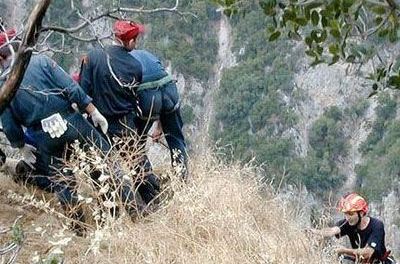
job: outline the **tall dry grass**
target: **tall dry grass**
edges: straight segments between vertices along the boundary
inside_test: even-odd
[[[282,201],[283,197],[268,186],[262,185],[258,180],[256,169],[250,165],[227,164],[211,153],[191,158],[191,181],[184,185],[169,172],[170,181],[164,185],[164,198],[158,210],[145,217],[141,217],[133,222],[126,216],[107,222],[103,227],[95,226],[90,234],[85,238],[76,237],[65,227],[65,219],[35,206],[27,199],[20,201],[15,197],[21,190],[16,191],[5,200],[28,212],[29,218],[22,221],[27,237],[18,259],[19,263],[38,263],[50,260],[51,256],[59,256],[58,259],[64,259],[64,263],[274,263],[278,264],[289,263],[336,263],[329,255],[329,248],[324,248],[317,241],[306,236],[296,218],[296,211],[289,207],[287,202]],[[169,166],[159,169],[166,176]],[[7,195],[4,186],[0,188],[0,195]],[[44,199],[41,195],[31,199]]]
[[[295,211],[285,207],[289,203],[281,203],[281,198],[268,187],[259,184],[255,169],[251,166],[240,166],[236,164],[225,164],[213,155],[209,154],[193,158],[191,162],[191,181],[186,186],[172,176],[164,192],[173,193],[173,197],[164,201],[158,211],[133,223],[128,219],[120,219],[105,228],[97,231],[82,244],[76,244],[68,248],[65,253],[69,262],[78,263],[332,263],[323,250],[315,242],[308,239],[296,223]]]

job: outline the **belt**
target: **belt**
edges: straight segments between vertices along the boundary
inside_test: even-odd
[[[173,80],[171,75],[169,73],[168,75],[158,80],[149,82],[142,83],[138,86],[137,91],[141,91],[146,89],[150,89],[157,88],[161,87],[170,82]]]

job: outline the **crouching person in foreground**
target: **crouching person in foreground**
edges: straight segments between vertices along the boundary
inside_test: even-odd
[[[108,152],[111,147],[101,134],[79,113],[75,112],[71,107],[74,102],[81,111],[87,112],[95,126],[99,126],[102,132],[106,134],[108,127],[107,121],[91,102],[91,98],[84,93],[77,83],[51,59],[44,55],[33,55],[31,59],[19,88],[11,102],[1,115],[1,119],[4,132],[12,147],[17,148],[27,164],[35,168],[35,173],[47,176],[52,182],[50,187],[57,195],[62,206],[72,218],[83,222],[82,210],[72,210],[78,206],[78,199],[75,191],[73,174],[63,175],[68,179],[55,180],[63,164],[62,160],[67,146],[77,140],[83,144],[87,143],[94,144],[104,153]],[[14,38],[15,30],[9,30],[0,34],[0,61],[2,72],[6,72],[12,60],[12,49],[18,49],[19,43],[15,40],[11,43],[6,41]],[[125,182],[121,189],[123,200],[129,205],[135,200],[129,184]],[[36,144],[35,148],[26,143],[23,127],[27,128]],[[83,227],[79,226],[77,232],[81,233]],[[5,79],[0,80],[0,86],[4,83]]]
[[[363,197],[356,193],[350,193],[341,198],[338,205],[338,210],[344,214],[345,218],[336,223],[336,225],[332,227],[320,229],[311,229],[310,231],[315,234],[321,235],[325,237],[331,237],[335,236],[338,238],[344,236],[348,236],[352,248],[341,247],[337,248],[336,251],[341,259],[341,263],[351,263],[396,264],[394,259],[387,250],[385,246],[385,235],[384,224],[378,219],[367,215],[368,211],[368,204]]]

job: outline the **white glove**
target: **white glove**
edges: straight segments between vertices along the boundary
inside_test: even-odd
[[[43,131],[49,133],[51,138],[58,138],[62,136],[64,134],[68,127],[67,126],[67,121],[63,119],[59,113],[56,113],[47,118],[41,120],[42,127]]]
[[[97,108],[95,110],[90,113],[90,115],[92,119],[94,126],[96,127],[100,126],[101,129],[104,134],[106,134],[108,129],[108,123],[105,117],[99,112]]]
[[[34,146],[27,144],[26,143],[23,147],[19,148],[19,152],[21,156],[22,156],[24,161],[31,167],[33,167],[33,163],[34,165],[36,162],[36,156],[33,154],[36,152],[36,148]]]

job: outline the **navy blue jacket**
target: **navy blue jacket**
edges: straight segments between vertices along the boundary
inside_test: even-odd
[[[68,74],[50,58],[44,55],[33,55],[31,58],[20,86],[10,104],[1,115],[1,119],[4,131],[13,148],[14,147],[22,147],[24,144],[24,132],[22,126],[27,128],[39,125],[41,120],[57,112],[65,112],[69,110],[72,103],[76,103],[81,110],[85,109],[91,101],[90,97],[86,95],[76,82],[74,82]],[[4,83],[0,82],[0,86]]]
[[[140,62],[131,56],[128,50],[121,46],[113,45],[105,48],[105,50],[99,48],[91,50],[84,59],[82,65],[80,82],[81,86],[88,95],[92,97],[94,102],[99,110],[107,119],[125,115],[134,112],[136,108],[136,100],[132,92],[125,88],[120,86],[111,73],[109,69],[107,55],[109,55],[109,63],[116,76],[121,82],[126,84],[130,83],[134,80],[140,83],[142,80],[142,70]]]

